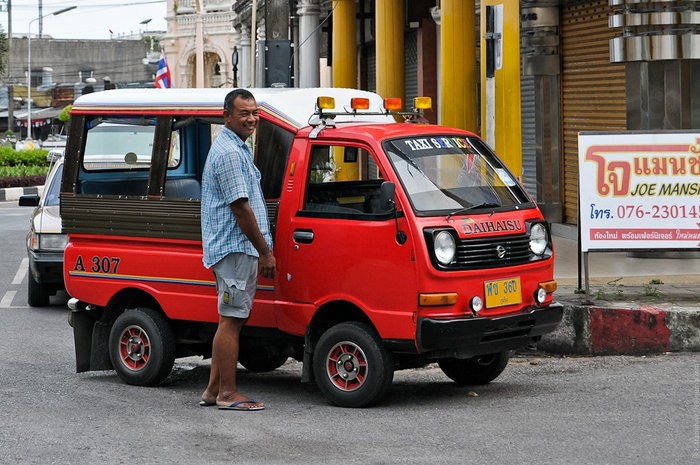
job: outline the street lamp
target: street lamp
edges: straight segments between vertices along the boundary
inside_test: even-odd
[[[237,79],[238,63],[238,53],[237,46],[234,46],[233,52],[232,55],[232,60],[233,82],[233,87],[238,87]]]
[[[28,106],[27,123],[28,127],[27,138],[31,138],[31,129],[32,125],[31,116],[31,101],[32,103],[31,94],[31,26],[33,22],[38,21],[45,17],[58,15],[77,8],[77,6],[70,6],[45,15],[42,15],[34,19],[29,22],[28,43],[28,62],[27,85],[27,96]]]

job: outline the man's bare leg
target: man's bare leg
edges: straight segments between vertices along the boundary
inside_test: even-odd
[[[239,348],[239,338],[241,330],[247,320],[229,317],[220,316],[219,325],[213,341],[211,370],[209,383],[205,391],[202,395],[202,400],[208,403],[216,402],[217,406],[228,405],[237,401],[250,400],[249,398],[239,393],[236,386],[236,376]],[[246,407],[262,407],[263,403],[247,403]]]

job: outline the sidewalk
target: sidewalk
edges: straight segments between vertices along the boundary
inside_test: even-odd
[[[555,277],[559,286],[554,299],[564,304],[565,310],[563,321],[555,332],[544,337],[538,345],[539,349],[552,353],[585,355],[653,353],[672,351],[700,351],[700,259],[697,253],[672,253],[673,258],[636,258],[625,252],[601,252],[589,253],[590,297],[578,292],[578,273],[577,245],[574,227],[555,237]],[[586,287],[582,277],[581,287]]]
[[[0,188],[0,201],[18,201],[21,195],[30,194],[37,194],[41,195],[43,191],[44,186],[26,187]]]

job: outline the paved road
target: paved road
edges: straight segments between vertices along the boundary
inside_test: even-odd
[[[239,381],[241,390],[264,401],[268,408],[261,412],[225,412],[196,405],[208,376],[208,362],[195,358],[178,360],[173,374],[158,388],[124,386],[113,372],[75,374],[72,333],[66,322],[65,295],[53,300],[49,308],[26,307],[26,276],[22,276],[23,240],[30,211],[0,201],[0,300],[0,406],[0,463],[7,464],[289,464],[487,464],[491,463],[620,464],[698,463],[700,459],[700,358],[695,354],[672,354],[649,357],[558,358],[529,353],[515,358],[500,378],[485,387],[457,387],[434,366],[397,373],[392,391],[386,401],[373,409],[342,409],[328,406],[314,386],[299,384],[301,365],[292,361],[270,374],[241,373]]]

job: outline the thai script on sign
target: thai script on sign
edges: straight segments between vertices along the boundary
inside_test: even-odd
[[[700,138],[696,138],[696,144],[642,145],[620,145],[592,146],[587,149],[584,160],[596,163],[596,188],[599,195],[604,197],[609,195],[618,196],[626,196],[630,194],[632,175],[641,176],[676,176],[693,175],[700,176]],[[630,153],[641,154],[629,160],[615,160],[609,161],[599,153],[616,154]],[[665,189],[665,195],[676,195],[673,189]],[[691,186],[691,192],[697,193],[696,186]],[[672,155],[658,155],[663,152]],[[664,195],[661,190],[658,195]],[[651,155],[641,155],[647,153]]]

